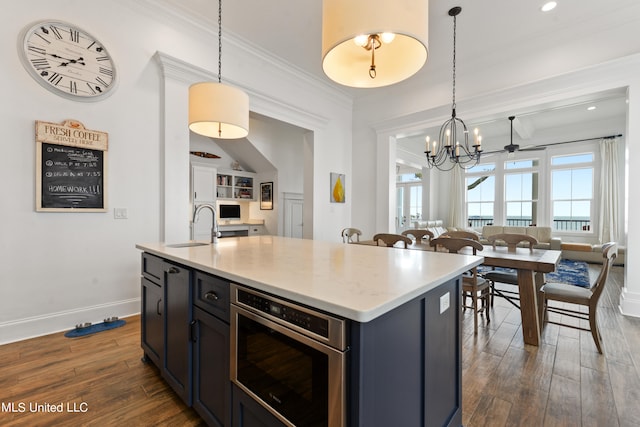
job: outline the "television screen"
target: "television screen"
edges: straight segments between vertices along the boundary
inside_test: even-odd
[[[241,209],[240,205],[234,204],[220,204],[219,209],[220,207],[219,217],[222,219],[241,219]]]

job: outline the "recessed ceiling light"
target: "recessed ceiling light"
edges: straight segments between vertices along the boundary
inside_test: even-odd
[[[549,1],[542,6],[541,9],[543,12],[547,12],[553,10],[557,5],[558,4],[554,1]]]
[[[590,106],[586,109],[589,111],[592,111],[596,109],[596,106]]]

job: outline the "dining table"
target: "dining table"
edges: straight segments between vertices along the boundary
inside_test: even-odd
[[[482,251],[477,252],[478,256],[484,257],[483,265],[491,267],[498,267],[515,269],[517,273],[520,298],[520,308],[524,343],[536,346],[540,345],[543,322],[543,296],[540,290],[545,282],[544,274],[554,271],[561,258],[561,251],[557,250],[519,248],[510,248],[503,246],[484,245]],[[410,250],[416,250],[435,251],[426,239],[419,242],[414,241],[406,247]],[[372,240],[365,240],[352,243],[357,244],[376,246],[376,242]],[[459,253],[471,253],[471,248],[464,248]],[[401,242],[393,248],[402,248]],[[387,248],[385,245],[380,248]]]

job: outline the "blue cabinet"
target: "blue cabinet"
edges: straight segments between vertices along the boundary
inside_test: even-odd
[[[141,280],[141,342],[144,352],[143,360],[150,360],[158,367],[162,366],[164,350],[164,323],[163,316],[164,306],[163,287],[159,284],[151,281],[143,277]]]
[[[349,391],[347,425],[372,427],[401,426],[458,426],[462,424],[461,397],[461,368],[460,287],[459,278],[448,282],[367,323],[352,322],[350,361],[351,368],[348,378]]]
[[[144,351],[143,361],[150,360],[159,368],[164,379],[187,404],[191,405],[191,357],[190,323],[192,319],[191,302],[191,269],[165,260],[147,253],[142,253],[141,305],[141,345]]]
[[[229,349],[230,336],[229,321],[229,282],[214,276],[196,271],[193,290],[194,311],[193,332],[193,407],[209,426],[221,427],[231,425],[231,391]]]
[[[192,349],[190,335],[190,323],[192,319],[191,300],[191,276],[192,272],[189,268],[165,261],[165,320],[165,360],[163,368],[163,376],[166,380],[187,405],[191,405],[192,393],[191,382],[192,378],[191,365]]]

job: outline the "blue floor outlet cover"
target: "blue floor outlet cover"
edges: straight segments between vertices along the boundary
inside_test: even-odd
[[[84,328],[77,328],[72,330],[65,333],[64,336],[69,338],[73,338],[85,336],[96,333],[120,327],[126,324],[126,320],[116,320],[118,321],[100,323]]]

